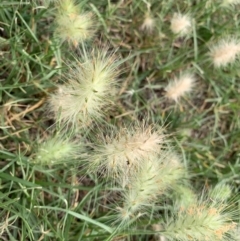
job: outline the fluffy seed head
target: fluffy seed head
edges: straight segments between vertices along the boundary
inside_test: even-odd
[[[79,6],[80,5],[76,4],[76,0],[57,0],[55,1],[56,3],[57,8],[58,6],[58,11],[64,14],[64,13],[68,15],[69,14],[78,14],[79,12]]]
[[[232,236],[233,236],[233,240],[236,241],[240,241],[240,225],[238,224],[235,229]]]
[[[197,197],[196,195],[191,188],[185,185],[179,184],[181,185],[174,185],[173,188],[173,192],[174,190],[173,196],[175,200],[175,205],[179,207],[189,207],[187,206],[191,205],[197,201]]]
[[[175,78],[169,82],[169,83],[165,89],[166,93],[166,97],[175,101],[178,102],[179,98],[186,94],[187,93],[191,92],[193,87],[195,83],[195,79],[193,75],[188,73],[186,74],[182,74],[179,78]]]
[[[91,121],[97,119],[103,115],[103,107],[104,107],[112,103],[112,100],[117,91],[117,81],[116,79],[119,73],[118,69],[119,63],[113,54],[108,54],[107,50],[96,51],[84,56],[82,62],[77,62],[70,65],[68,72],[64,75],[67,80],[66,85],[61,85],[56,93],[51,96],[49,100],[50,108],[54,114],[56,119],[57,119],[61,122],[68,124],[87,126]]]
[[[171,152],[167,152],[163,151],[160,155],[156,155],[142,161],[141,165],[138,169],[130,170],[130,179],[126,189],[125,189],[123,197],[124,197],[123,206],[120,210],[119,214],[119,218],[124,222],[128,221],[137,216],[141,213],[145,211],[149,207],[154,204],[155,200],[167,189],[168,189],[178,180],[183,177],[184,171],[181,162],[176,163],[176,159],[172,162]]]
[[[127,174],[129,169],[136,169],[141,165],[141,161],[153,155],[162,151],[162,145],[165,141],[166,137],[162,129],[157,128],[152,126],[146,127],[145,124],[137,124],[133,126],[126,128],[122,128],[118,131],[113,133],[109,136],[103,139],[104,144],[96,148],[94,160],[91,164],[93,165],[94,169],[107,170],[107,175],[112,176],[118,175],[123,181]]]
[[[232,192],[231,187],[229,185],[220,183],[218,184],[214,187],[214,188],[210,190],[209,194],[210,198],[212,197],[222,202],[226,201],[231,196]]]
[[[190,17],[188,15],[184,15],[180,13],[174,13],[173,18],[171,20],[171,25],[170,27],[173,33],[182,36],[186,36],[191,30],[191,28],[192,26]]]
[[[58,10],[57,15],[56,13],[55,23],[56,27],[55,32],[56,36],[63,42],[66,41],[71,44],[72,44],[76,47],[78,43],[88,40],[92,38],[96,30],[96,25],[94,21],[94,17],[92,13],[84,13],[79,6],[75,4],[76,3],[72,0],[61,0],[63,1],[59,1]]]
[[[229,64],[234,62],[238,54],[239,56],[240,52],[240,42],[233,38],[227,38],[221,40],[215,45],[213,45],[210,49],[210,55],[212,59],[213,63],[215,67],[223,67],[228,65]]]
[[[33,163],[43,165],[52,165],[61,163],[66,162],[66,159],[70,161],[74,159],[78,156],[77,154],[80,150],[81,146],[68,139],[60,137],[53,137],[44,142],[40,144],[34,158],[33,159]]]
[[[217,197],[212,196],[205,199],[201,198],[200,200],[189,205],[186,207],[177,208],[172,218],[169,219],[167,224],[166,229],[163,234],[165,236],[170,240],[175,240],[184,241],[188,240],[203,241],[207,241],[234,240],[230,238],[231,234],[235,229],[236,225],[232,220],[235,214],[228,209],[227,204],[220,201]]]
[[[144,20],[140,28],[143,31],[147,33],[152,33],[156,24],[155,19],[149,14],[151,13],[147,13],[145,16]]]

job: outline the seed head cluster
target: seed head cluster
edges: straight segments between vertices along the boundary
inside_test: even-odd
[[[50,108],[54,114],[55,118],[64,123],[70,123],[74,125],[85,125],[98,118],[102,115],[102,108],[112,103],[112,99],[116,93],[117,87],[118,65],[117,59],[113,54],[109,54],[107,50],[100,51],[93,52],[84,56],[81,62],[77,61],[69,66],[69,71],[65,75],[66,80],[67,80],[65,85],[59,85],[57,92],[50,97],[49,102]]]
[[[115,131],[101,141],[101,142],[105,144],[99,146],[96,150],[94,159],[93,163],[94,169],[96,164],[100,169],[107,170],[107,173],[111,176],[120,174],[120,177],[125,174],[130,168],[134,169],[138,169],[141,165],[142,160],[146,159],[150,156],[160,153],[166,138],[166,135],[164,134],[162,129],[157,129],[152,126],[146,127],[145,124],[137,124],[131,127],[121,128],[119,129],[121,130]]]
[[[74,0],[60,0],[57,5],[58,7],[58,11],[56,15],[55,22],[56,27],[55,32],[56,36],[63,42],[68,42],[76,47],[80,43],[89,40],[93,37],[96,30],[96,25],[94,19],[93,13],[84,12],[80,6],[76,4]]]
[[[88,173],[94,174],[98,177],[107,177],[107,181],[114,185],[120,192],[120,203],[114,210],[115,218],[122,224],[130,224],[137,219],[154,210],[154,206],[159,204],[165,195],[170,203],[169,197],[178,196],[178,202],[174,203],[172,213],[164,225],[160,224],[162,240],[195,241],[214,241],[229,240],[231,233],[236,229],[236,225],[233,221],[232,213],[227,210],[226,201],[231,196],[231,189],[226,185],[220,185],[210,191],[207,197],[202,197],[198,199],[194,192],[185,183],[187,174],[181,159],[170,144],[163,128],[153,124],[148,126],[144,121],[135,123],[130,126],[124,126],[112,131],[107,135],[104,131],[98,136],[96,141],[89,142],[88,135],[85,140],[89,149],[83,147],[75,141],[61,136],[55,136],[40,144],[33,158],[34,163],[44,165],[52,165],[64,162],[68,159],[73,160],[84,152],[84,161]],[[57,91],[50,96],[48,103],[55,120],[66,127],[83,127],[85,131],[90,124],[97,123],[103,116],[106,108],[112,105],[117,94],[119,85],[117,79],[120,73],[119,68],[120,62],[114,53],[109,53],[108,49],[97,50],[93,49],[91,53],[85,51],[84,42],[93,38],[96,30],[96,22],[92,13],[84,11],[82,5],[73,0],[48,0],[54,2],[57,10],[55,17],[55,34],[60,40],[76,47],[81,43],[83,48],[81,58],[76,58],[75,62],[67,63],[68,70],[64,74],[65,83],[57,85]],[[209,55],[214,66],[218,68],[232,64],[238,57],[240,53],[240,41],[236,38],[226,37],[210,48]],[[165,97],[176,102],[192,91],[196,83],[196,77],[190,73],[183,73],[169,81],[165,89]],[[190,36],[194,29],[193,20],[188,14],[174,13],[171,19],[170,29],[181,43],[183,37]],[[157,18],[152,17],[150,3],[144,1],[148,6],[140,28],[145,33],[152,33],[157,26]],[[198,51],[197,42],[200,38],[187,39],[186,43],[191,49],[194,44],[193,56],[197,58]],[[226,5],[235,6],[240,0],[223,0]],[[191,66],[197,66],[196,60]],[[171,213],[168,209],[166,213]]]
[[[164,235],[170,240],[176,240],[183,241],[187,240],[206,241],[210,240],[214,241],[227,240],[234,240],[229,238],[231,234],[235,229],[236,225],[232,220],[234,214],[228,211],[225,203],[219,201],[212,198],[208,198],[205,200],[201,200],[186,207],[181,208],[176,210],[175,215],[171,218],[168,221]]]
[[[96,146],[92,157],[89,159],[93,160],[89,162],[90,170],[99,171],[107,176],[123,189],[122,196],[122,206],[117,208],[118,212],[118,219],[123,223],[131,222],[131,220],[141,216],[157,199],[161,195],[180,179],[184,176],[184,168],[177,154],[168,145],[167,137],[162,129],[157,128],[157,126],[145,126],[147,125],[138,123],[126,128],[121,128],[118,132],[106,137],[102,141],[104,144]]]
[[[145,16],[144,20],[140,28],[143,31],[147,33],[152,33],[156,25],[156,21],[155,20],[151,15],[150,13],[147,13]]]
[[[68,138],[64,138],[61,136],[57,136],[59,137],[53,137],[39,144],[34,159],[33,157],[33,161],[35,164],[46,165],[53,165],[65,162],[67,157],[68,160],[72,160],[77,158],[80,151],[82,147],[78,144]]]
[[[119,219],[125,222],[129,221],[130,219],[138,216],[142,213],[147,212],[148,208],[156,201],[159,196],[164,194],[165,191],[169,189],[172,185],[184,176],[184,170],[182,165],[179,159],[176,159],[177,156],[172,157],[172,151],[171,153],[164,151],[160,155],[150,156],[142,161],[141,165],[138,169],[130,170],[129,175],[129,182],[127,186],[124,191],[123,198],[123,207],[118,209],[119,211]]]
[[[185,36],[189,34],[191,31],[192,26],[191,19],[188,15],[186,15],[179,13],[174,13],[174,14],[171,20],[171,25],[170,27],[173,33],[181,36]]]
[[[169,83],[165,89],[166,93],[166,97],[175,101],[176,102],[178,102],[179,98],[183,96],[187,93],[191,92],[193,88],[195,83],[195,79],[193,75],[188,73],[186,74],[182,74],[179,78],[175,78],[169,82]]]
[[[212,59],[214,66],[218,68],[227,66],[229,64],[233,63],[236,59],[236,58],[240,53],[240,41],[239,41],[235,38],[229,38],[231,37],[220,40],[216,45],[213,45],[210,49],[210,55]]]

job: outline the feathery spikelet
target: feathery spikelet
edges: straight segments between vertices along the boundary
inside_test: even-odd
[[[240,225],[238,224],[233,232],[232,237],[234,238],[232,240],[236,241],[240,241]]]
[[[79,12],[79,6],[80,5],[76,4],[76,0],[57,0],[55,1],[56,3],[57,8],[58,6],[58,11],[62,12],[62,14],[78,14]]]
[[[183,241],[190,240],[201,241],[205,241],[212,240],[210,241],[230,240],[229,235],[234,231],[236,224],[232,221],[233,213],[227,211],[227,204],[220,202],[212,197],[205,200],[201,200],[187,207],[183,207],[176,210],[174,217],[170,218],[165,228],[165,230],[162,234],[170,240],[176,240]]]
[[[152,33],[156,24],[155,20],[148,11],[147,14],[146,14],[143,22],[141,26],[140,27],[141,30],[147,33]]]
[[[81,6],[75,4],[75,0],[59,0],[58,3],[58,11],[56,15],[55,22],[56,27],[55,32],[56,35],[62,42],[66,41],[72,44],[76,47],[78,43],[88,40],[92,38],[96,30],[96,25],[94,21],[94,17],[92,13],[85,13],[81,10]]]
[[[171,20],[171,25],[170,27],[173,33],[181,36],[185,36],[189,34],[191,30],[192,26],[191,19],[188,15],[184,15],[180,13],[174,13],[173,18]]]
[[[179,207],[187,207],[193,203],[195,203],[197,201],[197,197],[196,195],[190,187],[181,184],[179,185],[174,185],[172,188],[174,192],[173,191],[173,196],[175,200],[175,205]]]
[[[209,195],[210,199],[211,197],[222,202],[223,202],[229,198],[230,198],[230,197],[232,193],[231,187],[229,185],[220,183],[218,184],[214,187],[214,188],[209,191]]]
[[[119,214],[119,218],[123,223],[128,222],[132,219],[142,216],[142,212],[146,211],[147,207],[151,207],[159,196],[167,189],[171,188],[172,185],[178,180],[184,176],[184,170],[182,165],[179,160],[176,159],[176,156],[171,156],[172,152],[164,151],[159,155],[152,156],[142,161],[141,166],[137,169],[131,171],[128,185],[124,192],[123,197],[124,199],[122,208],[118,207]]]
[[[104,144],[96,148],[93,160],[90,164],[94,169],[103,170],[111,177],[115,176],[119,176],[123,180],[127,174],[129,169],[134,169],[139,168],[142,160],[161,152],[163,147],[161,145],[165,142],[166,136],[163,132],[163,129],[158,128],[153,126],[146,127],[145,124],[136,124],[131,127],[127,128],[121,128],[116,134],[116,132],[107,137],[103,140]]]
[[[36,153],[33,159],[32,160],[33,163],[43,165],[52,165],[61,163],[66,162],[66,160],[70,161],[76,158],[80,152],[81,146],[77,144],[68,138],[64,138],[59,136],[51,138],[44,142],[40,144]]]
[[[169,82],[168,86],[165,89],[166,93],[166,97],[175,101],[178,102],[179,98],[186,94],[186,93],[191,92],[195,82],[195,79],[193,75],[188,73],[182,75],[178,78],[176,78]]]
[[[228,38],[220,40],[218,43],[210,48],[210,55],[212,59],[213,63],[215,67],[224,67],[231,63],[233,63],[238,55],[240,54],[240,43],[237,39],[228,37]]]
[[[91,121],[97,119],[103,115],[103,107],[112,103],[112,100],[117,91],[117,81],[116,79],[119,73],[118,69],[119,63],[113,54],[108,54],[107,50],[97,51],[83,57],[83,61],[74,63],[69,67],[69,72],[64,75],[68,81],[65,85],[61,85],[56,93],[51,96],[49,101],[50,109],[55,114],[55,118],[61,122],[66,124],[70,123],[75,126],[79,124],[83,127],[87,126]]]

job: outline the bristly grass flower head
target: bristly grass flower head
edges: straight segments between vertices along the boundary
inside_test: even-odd
[[[119,219],[124,223],[129,222],[130,220],[140,216],[147,211],[147,209],[153,205],[159,196],[164,194],[164,192],[171,188],[176,182],[183,178],[185,173],[184,169],[180,160],[176,158],[177,156],[173,156],[171,150],[167,151],[163,151],[160,155],[154,155],[144,159],[139,167],[140,168],[131,169],[129,173],[129,182],[127,186],[124,191],[123,198],[123,207],[118,208],[119,215]]]
[[[166,97],[175,101],[176,102],[178,102],[179,98],[183,96],[187,93],[191,92],[193,88],[195,83],[195,79],[194,75],[189,73],[184,73],[186,74],[181,74],[179,78],[175,78],[169,82],[169,83],[165,89],[166,93]]]
[[[207,241],[209,240],[214,241],[233,240],[231,237],[235,229],[236,225],[233,221],[237,213],[230,210],[228,204],[219,200],[217,196],[215,197],[211,195],[211,197],[201,197],[199,201],[195,202],[188,206],[179,208],[177,207],[172,217],[168,221],[165,227],[165,230],[162,234],[170,240],[175,240],[184,241],[188,240],[203,241]]]
[[[33,158],[31,159],[32,163],[39,165],[54,165],[62,163],[66,163],[68,161],[72,161],[78,157],[83,150],[83,146],[75,142],[69,138],[65,138],[62,136],[56,136],[50,138],[44,142],[40,143],[35,154]]]
[[[103,138],[100,140],[102,143],[96,147],[94,158],[92,158],[93,161],[89,163],[91,169],[96,169],[105,171],[108,176],[112,177],[118,175],[122,181],[122,176],[127,175],[128,170],[138,168],[141,166],[141,161],[151,156],[159,153],[162,151],[163,145],[166,141],[166,136],[163,131],[163,129],[155,126],[148,126],[144,123],[137,123],[132,126],[128,127],[124,127],[117,131],[115,131],[108,136]]]
[[[240,53],[240,41],[233,37],[230,37],[222,39],[216,44],[211,46],[213,47],[210,48],[210,55],[212,59],[212,61],[215,67],[219,67],[218,68],[227,66],[229,64],[233,63],[236,59],[236,58]]]
[[[191,18],[187,15],[186,15],[179,13],[174,13],[174,14],[171,20],[171,24],[170,28],[173,33],[182,37],[185,36],[186,36],[191,32],[192,28],[192,22]]]
[[[140,25],[140,30],[141,30],[147,33],[151,34],[153,31],[156,25],[156,22],[154,18],[152,17],[150,12],[148,11],[145,15],[144,20],[141,26]]]
[[[223,202],[230,198],[232,193],[232,190],[230,185],[222,183],[218,183],[220,184],[217,184],[214,188],[210,189],[209,194],[210,199],[211,197],[222,202]]]
[[[57,92],[50,97],[49,101],[50,109],[54,114],[56,119],[58,119],[61,123],[70,124],[84,127],[93,121],[104,115],[103,108],[111,104],[117,92],[117,84],[118,86],[117,78],[119,74],[119,69],[118,69],[120,62],[113,53],[108,53],[108,49],[94,51],[94,49],[91,54],[84,54],[82,61],[71,63],[65,77],[67,81],[65,85],[60,85]]]
[[[181,207],[187,207],[193,203],[195,203],[197,200],[197,196],[193,191],[189,184],[187,185],[179,184],[181,185],[177,184],[173,186],[172,185],[173,190],[172,197],[173,195],[174,202],[176,206]]]
[[[55,3],[56,1],[56,6],[58,9],[58,11],[61,11],[64,15],[64,13],[67,14],[78,14],[79,12],[79,4],[76,3],[76,0],[56,0]]]
[[[89,12],[83,12],[81,5],[77,5],[74,0],[58,0],[57,3],[57,11],[55,21],[56,28],[55,31],[56,36],[63,42],[67,41],[69,43],[76,47],[79,43],[89,40],[93,37],[96,30],[96,25],[93,14]]]

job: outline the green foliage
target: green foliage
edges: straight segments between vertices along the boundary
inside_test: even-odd
[[[0,240],[63,240],[71,241],[82,240],[92,241],[97,240],[158,240],[164,236],[171,240],[238,240],[239,232],[237,226],[239,209],[240,137],[240,120],[239,23],[239,1],[221,0],[172,1],[142,0],[121,1],[91,0],[79,1],[85,18],[96,21],[84,26],[85,30],[90,26],[91,31],[87,37],[76,35],[73,39],[64,35],[63,43],[58,42],[56,18],[61,1],[43,0],[2,0],[0,4],[0,187]],[[108,84],[100,100],[107,100],[107,105],[99,103],[95,91],[90,91],[94,98],[93,110],[97,110],[97,118],[81,127],[82,119],[76,120],[72,129],[71,118],[61,122],[61,107],[56,111],[49,110],[49,99],[56,95],[58,86],[67,86],[73,72],[79,65],[82,72],[98,70],[97,78],[101,77]],[[169,97],[168,86],[186,71],[194,76],[194,84],[186,91],[182,91],[177,103]],[[167,159],[166,150],[177,150],[181,163],[181,169],[169,168],[160,175],[154,167]],[[114,182],[116,173],[108,170],[108,158],[114,156],[128,163],[120,171],[132,174]],[[143,162],[131,169],[128,160],[134,160],[133,153],[140,153],[138,160],[146,159],[143,150],[148,152],[166,153],[150,166]],[[190,22],[184,32],[174,32],[173,17],[181,14],[188,17]],[[108,61],[103,67],[90,58],[94,50],[110,50]],[[164,141],[171,139],[175,145],[152,138],[151,126],[164,126]],[[133,123],[143,121],[150,131],[135,136]],[[180,182],[171,182],[171,171],[181,171],[177,178],[181,177]],[[162,182],[161,177],[168,181],[165,189],[160,191],[154,184]],[[122,222],[123,210],[129,212],[127,222]],[[146,144],[149,139],[157,142],[149,148]],[[111,76],[102,76],[100,70],[107,70]],[[109,57],[114,52],[118,57],[117,61]],[[73,96],[77,108],[79,96]],[[207,226],[213,230],[204,236]],[[87,38],[92,38],[92,42],[82,43]],[[218,53],[220,42],[225,47]],[[205,190],[200,198],[196,193],[202,193],[203,186]],[[221,62],[220,57],[231,60]],[[91,77],[87,83],[92,86]],[[113,176],[105,178],[107,173]],[[103,89],[97,85],[98,91]],[[152,176],[148,179],[147,173]]]

